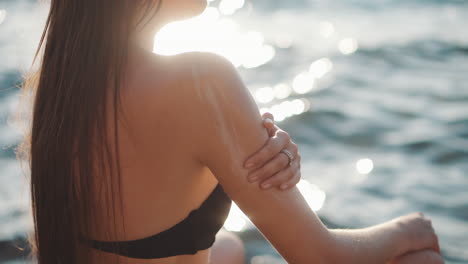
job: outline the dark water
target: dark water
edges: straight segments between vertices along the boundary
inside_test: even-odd
[[[283,102],[298,99],[311,104],[309,110],[286,119],[278,124],[290,133],[299,146],[303,156],[303,177],[326,193],[326,199],[318,213],[321,217],[341,227],[362,227],[378,223],[406,213],[421,210],[430,216],[439,235],[443,254],[447,263],[468,263],[468,1],[374,0],[293,0],[277,2],[259,0],[249,3],[233,17],[241,29],[261,32],[266,42],[274,48],[275,56],[264,65],[250,69],[240,68],[244,79],[254,94],[262,87],[274,87],[281,83],[294,88],[294,80],[298,74],[308,70],[312,62],[325,57],[334,66],[323,78],[316,78],[314,87],[305,93],[294,93],[284,98],[258,102],[260,108],[270,108],[282,120],[282,108],[273,107]],[[43,18],[44,10],[33,8],[26,2],[0,2],[0,8],[9,11],[0,29],[0,144],[5,147],[0,153],[0,240],[9,239],[24,232],[29,226],[26,205],[28,200],[24,177],[20,173],[11,148],[6,147],[17,143],[19,136],[5,122],[16,106],[17,92],[13,87],[29,60],[38,35],[33,18]],[[369,159],[374,166],[367,175],[362,170],[369,169]]]

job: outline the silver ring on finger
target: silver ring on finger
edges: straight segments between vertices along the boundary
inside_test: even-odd
[[[290,167],[292,163],[295,158],[293,154],[290,151],[286,149],[282,149],[280,152],[285,154],[288,157],[289,161],[289,165]]]

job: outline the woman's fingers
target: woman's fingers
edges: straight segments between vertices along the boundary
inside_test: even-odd
[[[422,250],[420,251],[410,252],[395,259],[390,262],[392,264],[415,264],[419,263],[430,264],[443,264],[444,262],[442,258],[437,252],[430,250]]]
[[[274,136],[276,131],[278,130],[274,123],[274,118],[272,114],[268,112],[267,112],[262,115],[263,121],[263,125],[267,130],[270,137]]]
[[[295,173],[293,177],[288,181],[280,184],[280,188],[281,190],[285,190],[290,189],[294,187],[300,182],[301,178],[301,173],[299,168]]]
[[[435,249],[433,250],[439,254],[441,253],[440,251],[440,247],[438,239],[438,237],[434,232],[434,244],[432,248]]]
[[[287,189],[290,183],[291,183],[298,179],[296,178],[295,177],[300,170],[299,167],[300,161],[296,158],[291,165],[280,171],[264,181],[260,185],[262,189],[267,189],[271,188],[275,186],[282,186],[281,189]],[[284,186],[282,185],[285,184]]]
[[[274,117],[271,113],[267,112],[266,111],[263,115],[262,113],[262,118],[265,119],[270,119],[273,123],[274,121]]]
[[[286,190],[290,189],[294,187],[300,182],[301,178],[301,169],[300,171],[301,165],[301,158],[299,154],[298,154],[292,164],[296,163],[298,165],[296,166],[292,166],[285,169],[283,170],[288,170],[288,169],[294,174],[293,177],[288,180],[284,182],[279,183],[279,188],[282,190]],[[288,175],[287,172],[283,172],[286,174],[282,176],[280,175],[277,176],[281,178]],[[287,177],[283,178],[287,180]],[[268,184],[268,183],[266,179],[266,184]]]
[[[282,130],[274,124],[274,118],[272,114],[267,112],[262,115],[264,128],[267,128],[270,137],[266,144],[258,151],[246,160],[244,164],[245,167],[251,170],[248,175],[248,181],[253,182],[260,181],[260,182],[264,188],[279,187],[284,190],[294,187],[299,182],[301,177],[300,172],[300,157],[298,151],[298,147],[291,139],[288,133]],[[289,166],[289,157],[280,151],[284,149],[289,150],[298,161],[298,166]]]
[[[263,165],[274,158],[276,155],[280,154],[280,151],[288,146],[291,140],[289,134],[282,130],[276,132],[275,136],[271,137],[263,147],[257,152],[246,160],[245,165],[246,168],[251,169],[256,168]],[[293,150],[292,154],[296,153]]]
[[[432,242],[431,244],[431,248],[436,252],[440,254],[440,248],[437,234],[436,234],[432,224],[432,220],[428,217],[421,213],[425,221],[426,228],[431,231],[431,236],[430,241]]]
[[[290,167],[289,164],[289,157],[285,154],[281,152],[273,158],[273,159],[263,166],[250,173],[248,177],[249,182],[253,182],[260,181],[260,186],[267,189],[273,187],[278,187],[283,190],[289,189],[295,186],[301,179],[300,168],[301,157],[297,151],[297,147],[294,146],[294,143],[291,143],[287,149],[292,152],[295,157]],[[298,166],[291,166],[295,164]]]
[[[439,254],[441,253],[440,250],[439,240],[437,234],[436,234],[434,229],[432,225],[432,221],[430,221],[431,225],[431,228],[433,232],[432,247],[433,250]]]
[[[289,162],[289,158],[285,155],[281,154],[277,154],[279,155],[274,156],[272,160],[268,161],[265,165],[249,173],[248,177],[248,181],[252,183],[257,181],[261,181],[268,178],[287,167]]]
[[[396,218],[395,220],[398,224],[398,228],[402,230],[404,235],[405,240],[407,245],[404,251],[413,251],[431,248],[436,252],[440,251],[437,234],[436,234],[432,225],[432,221],[422,213],[418,213],[414,213]]]

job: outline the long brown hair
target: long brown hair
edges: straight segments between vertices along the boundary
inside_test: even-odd
[[[34,235],[31,240],[38,264],[60,264],[91,263],[89,250],[82,250],[82,242],[98,229],[105,229],[110,238],[113,231],[118,230],[116,218],[118,209],[114,205],[115,199],[120,199],[120,172],[118,134],[118,128],[120,97],[119,93],[126,64],[130,37],[132,32],[155,14],[161,5],[160,1],[148,0],[51,0],[50,9],[34,61],[39,68],[23,84],[24,93],[32,96],[33,101],[31,126],[21,145],[20,153],[26,153],[31,172],[31,192],[34,227]],[[102,210],[115,221],[104,226],[94,219],[98,215],[102,215]]]

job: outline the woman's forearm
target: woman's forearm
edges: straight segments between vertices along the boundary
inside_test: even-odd
[[[347,230],[329,230],[332,236],[336,246],[337,252],[334,257],[336,257],[335,263],[385,263],[404,251],[404,241],[395,226],[389,223],[385,223],[383,224],[363,229]]]

